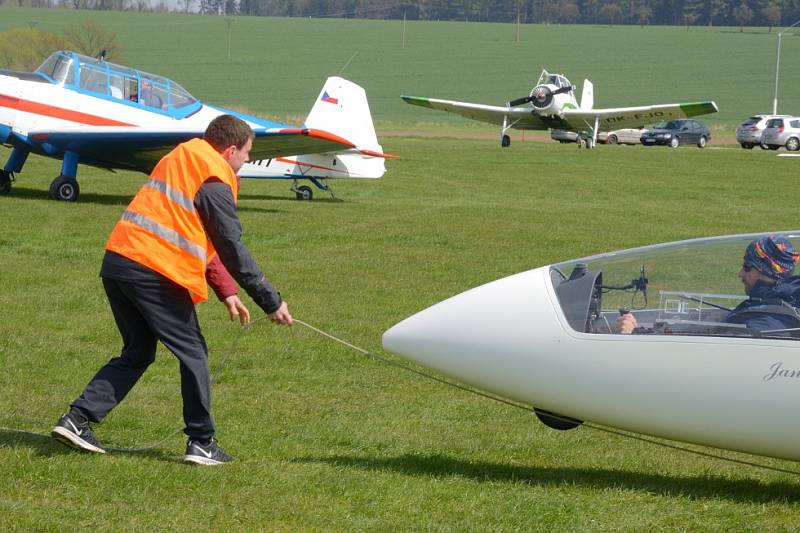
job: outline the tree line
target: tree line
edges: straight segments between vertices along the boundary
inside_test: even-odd
[[[222,15],[396,19],[431,21],[437,20],[475,22],[599,24],[736,26],[784,27],[800,20],[800,0],[420,0],[413,2],[406,0],[180,0],[170,5],[163,0],[0,0],[0,4],[37,7],[67,7],[75,9],[158,11],[170,10]]]

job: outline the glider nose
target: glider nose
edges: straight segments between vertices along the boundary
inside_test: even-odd
[[[430,307],[402,321],[385,332],[382,339],[384,348],[390,352],[460,380],[492,390],[504,389],[503,384],[520,366],[520,357],[527,358],[542,336],[541,323],[553,324],[554,311],[545,287],[547,273],[538,269],[509,277],[469,290]]]

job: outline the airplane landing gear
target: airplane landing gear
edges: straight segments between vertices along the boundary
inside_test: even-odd
[[[305,185],[299,186],[296,178],[292,183],[290,190],[295,193],[297,200],[304,201],[302,200],[308,201],[312,200],[313,196],[313,192],[311,187]]]
[[[79,186],[77,180],[71,177],[60,175],[52,181],[49,191],[49,197],[55,200],[77,202],[79,195]]]
[[[295,191],[296,196],[297,200],[301,200],[310,201],[313,197],[313,193],[312,189],[308,186],[299,186]]]
[[[11,186],[13,179],[13,172],[2,170],[4,171],[0,171],[0,195],[6,195],[10,194],[12,186]]]
[[[509,135],[505,134],[501,136],[501,147],[509,147],[511,143],[511,139]]]

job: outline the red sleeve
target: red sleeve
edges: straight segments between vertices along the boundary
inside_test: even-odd
[[[219,255],[215,255],[207,266],[206,273],[206,279],[220,301],[227,297],[238,293],[238,289],[234,280],[220,260]]]

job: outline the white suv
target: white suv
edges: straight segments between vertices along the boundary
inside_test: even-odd
[[[773,118],[768,121],[762,135],[761,145],[772,150],[776,150],[784,145],[788,151],[796,151],[800,150],[800,117],[791,117],[789,118]]]
[[[737,127],[736,134],[736,141],[745,149],[751,149],[755,146],[761,145],[765,150],[767,148],[761,144],[763,131],[766,127],[766,123],[771,119],[776,118],[792,118],[788,115],[755,115],[748,118]]]

